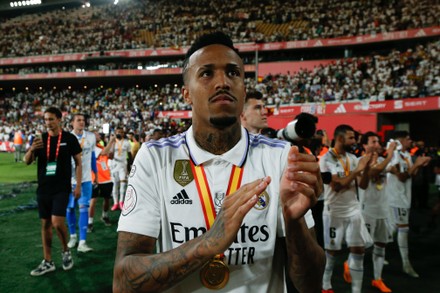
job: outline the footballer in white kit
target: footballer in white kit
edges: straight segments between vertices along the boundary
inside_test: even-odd
[[[412,145],[412,141],[407,131],[395,131],[394,137],[398,146],[394,152],[393,157],[387,168],[388,169],[386,192],[388,196],[392,223],[397,229],[397,242],[399,247],[399,251],[402,259],[403,271],[413,277],[418,278],[419,276],[413,268],[409,260],[408,238],[409,226],[409,216],[411,204],[411,191],[412,177],[417,173],[419,168],[427,165],[430,161],[430,157],[423,157],[419,156],[413,164],[410,153],[408,151]]]
[[[334,191],[329,184],[324,184],[324,208],[323,212],[324,228],[324,240],[326,249],[339,250],[342,248],[342,242],[344,239],[348,246],[363,246],[367,243],[371,244],[371,240],[365,227],[364,221],[361,215],[360,205],[357,197],[356,184],[354,179],[348,187],[338,192]],[[332,147],[321,159],[320,164],[321,172],[328,172],[339,177],[346,177],[346,172],[339,156]],[[346,158],[342,159],[344,163],[350,165],[349,170],[354,170],[357,168],[358,158],[350,153],[346,153]],[[357,224],[346,226],[344,219],[348,219],[355,216]]]
[[[75,178],[75,173],[72,172],[72,183],[73,189],[77,184],[81,184],[81,197],[76,201],[72,193],[70,194],[66,217],[70,234],[70,239],[68,245],[69,249],[75,247],[78,242],[78,238],[76,232],[76,214],[75,209],[78,205],[79,211],[78,229],[79,231],[79,240],[78,251],[83,252],[88,252],[92,250],[86,243],[88,220],[88,209],[90,205],[90,201],[92,196],[92,170],[96,175],[97,171],[96,164],[96,159],[94,151],[96,140],[95,134],[84,130],[85,126],[85,116],[81,114],[75,114],[72,121],[73,129],[72,133],[77,138],[82,150],[81,156],[82,162],[82,179]]]
[[[116,139],[114,138],[110,139],[111,149],[112,154],[113,152],[113,157],[110,168],[113,185],[113,192],[112,192],[114,203],[111,209],[113,211],[118,209],[122,209],[123,204],[124,200],[123,196],[124,196],[126,190],[127,182],[128,162],[132,160],[131,151],[131,145],[128,139],[124,138],[124,132],[122,128],[118,128],[116,131]]]
[[[357,179],[365,168],[370,160],[370,156],[366,156],[358,160],[358,158],[349,152],[356,141],[353,128],[348,125],[343,124],[336,127],[334,134],[335,145],[320,159],[319,163],[321,172],[330,172],[332,175],[332,181],[328,184],[324,184],[324,203],[323,216],[324,244],[326,252],[326,267],[323,277],[322,292],[333,292],[331,281],[335,260],[336,252],[342,249],[342,244],[346,243],[350,251],[348,260],[344,265],[344,271],[347,276],[345,280],[350,282],[352,292],[356,293],[361,292],[363,276],[363,260],[366,247],[370,246],[372,242],[361,213],[360,206],[357,196]]]
[[[278,140],[272,140],[260,135],[249,134],[243,127],[241,140],[229,151],[222,155],[214,155],[200,148],[195,141],[191,127],[187,132],[168,138],[148,142],[142,145],[131,171],[124,205],[119,222],[118,230],[150,236],[158,239],[159,253],[173,249],[190,240],[200,236],[208,230],[201,199],[199,198],[197,173],[194,172],[196,166],[203,166],[205,176],[209,184],[211,198],[217,214],[226,196],[232,173],[236,165],[242,169],[241,185],[270,174],[272,182],[262,194],[254,207],[246,216],[234,242],[224,253],[225,261],[231,272],[229,281],[225,287],[216,292],[286,292],[283,272],[278,262],[283,262],[282,255],[275,254],[275,243],[277,238],[285,236],[283,219],[279,199],[280,181],[290,147],[288,143]],[[200,281],[199,270],[166,292],[206,292]],[[314,227],[313,217],[309,211],[305,216],[308,227]],[[146,161],[150,164],[140,164]]]

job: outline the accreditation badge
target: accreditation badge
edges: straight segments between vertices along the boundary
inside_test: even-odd
[[[202,284],[207,288],[212,289],[221,289],[225,287],[229,280],[229,269],[225,262],[223,261],[224,257],[220,257],[216,256],[216,257],[207,263],[203,266],[200,272],[200,276]]]
[[[56,162],[48,162],[46,168],[46,176],[55,176],[56,172],[57,165]]]

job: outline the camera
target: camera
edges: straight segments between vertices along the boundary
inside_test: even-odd
[[[305,113],[301,113],[296,119],[288,123],[286,127],[283,129],[278,130],[277,134],[277,138],[286,140],[290,142],[298,141],[298,140],[311,138],[315,134],[316,128],[316,118],[312,115]]]

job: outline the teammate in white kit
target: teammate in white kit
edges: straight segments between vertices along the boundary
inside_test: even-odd
[[[369,162],[371,155],[367,155],[358,160],[354,155],[349,152],[355,143],[355,137],[353,128],[351,126],[342,124],[335,128],[334,135],[335,145],[319,161],[321,172],[330,172],[332,175],[332,183],[324,185],[324,209],[323,213],[324,241],[327,261],[323,278],[323,292],[329,293],[333,291],[331,283],[331,279],[337,251],[341,250],[344,239],[350,251],[348,261],[349,272],[351,276],[347,281],[351,282],[352,292],[361,292],[363,275],[363,260],[366,246],[373,243],[365,225],[357,198],[356,183],[357,178],[362,172]]]
[[[113,292],[156,292],[166,290],[170,292],[210,292],[213,288],[221,292],[285,292],[284,265],[288,265],[290,274],[300,292],[316,292],[320,289],[324,260],[324,253],[310,233],[306,221],[312,218],[307,212],[315,202],[322,189],[322,182],[317,164],[313,156],[299,154],[296,147],[291,148],[287,143],[250,134],[239,123],[245,97],[244,68],[242,60],[233,48],[232,40],[221,32],[200,37],[188,51],[183,70],[184,86],[182,93],[185,99],[193,107],[193,125],[186,133],[143,144],[138,153],[131,171],[123,209],[119,222],[118,246],[114,271]],[[286,236],[288,258],[280,254],[281,250],[274,247],[281,236]],[[158,254],[152,253],[158,243]]]
[[[91,172],[97,173],[96,164],[96,159],[94,151],[96,140],[95,134],[84,130],[85,126],[85,116],[81,114],[74,114],[72,123],[73,129],[72,133],[78,140],[82,149],[81,157],[82,159],[82,178],[79,179],[75,177],[73,172],[72,185],[81,184],[81,197],[76,200],[72,193],[70,196],[66,216],[70,234],[70,239],[68,243],[68,247],[71,248],[75,247],[78,242],[78,238],[76,232],[76,215],[75,208],[79,207],[79,218],[78,222],[79,238],[79,242],[77,250],[85,253],[94,250],[86,244],[88,221],[89,216],[88,211],[92,194],[92,179]]]
[[[113,185],[113,199],[114,203],[111,209],[113,211],[120,209],[122,209],[124,198],[123,197],[125,193],[127,185],[127,179],[128,163],[132,161],[131,146],[129,140],[124,137],[124,130],[120,127],[116,129],[115,134],[110,140],[108,146],[106,147],[106,151],[109,150],[113,157],[110,166]]]
[[[387,177],[388,182],[386,192],[389,196],[389,204],[391,213],[392,221],[397,227],[397,240],[403,265],[403,271],[414,278],[418,278],[419,276],[410,263],[408,255],[409,214],[411,205],[411,177],[415,175],[420,167],[426,166],[430,162],[430,157],[423,157],[419,156],[413,165],[408,151],[411,147],[412,141],[407,131],[395,131],[394,138],[397,142],[398,146],[394,153],[392,160],[387,168],[388,172]]]
[[[386,243],[392,241],[392,230],[388,219],[389,213],[389,209],[387,196],[385,192],[386,178],[386,174],[385,170],[392,158],[396,145],[395,141],[389,144],[386,154],[386,159],[378,155],[382,153],[382,147],[379,141],[379,137],[376,133],[368,132],[362,135],[361,142],[366,154],[371,154],[372,156],[369,166],[363,172],[368,172],[368,176],[362,176],[362,180],[359,184],[359,197],[361,204],[362,213],[368,230],[374,242],[374,247],[372,255],[374,274],[374,280],[372,280],[372,286],[376,287],[382,292],[392,292],[384,283],[382,279],[382,273],[385,257],[385,249]]]

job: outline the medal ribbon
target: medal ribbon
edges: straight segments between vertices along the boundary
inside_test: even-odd
[[[117,142],[118,156],[121,156],[122,152],[122,146],[123,142],[122,140],[119,142]]]
[[[58,140],[55,155],[55,159],[54,161],[56,162],[58,157],[60,145],[62,135],[62,131],[61,130],[58,136]],[[48,133],[47,146],[47,161],[49,161],[50,149],[50,136]]]
[[[406,162],[407,166],[408,170],[410,166],[410,163],[408,159],[401,153],[400,152],[400,157]]]
[[[350,164],[349,159],[347,155],[345,156],[346,158],[346,163],[343,161],[341,157],[338,153],[334,147],[333,150],[333,151],[336,155],[343,168],[345,172],[345,174],[347,177],[350,173]]]
[[[207,229],[209,230],[213,223],[215,219],[216,215],[214,205],[212,198],[211,193],[204,169],[203,165],[195,166],[191,160],[191,166],[194,176],[201,203]],[[226,196],[236,191],[240,187],[242,179],[243,173],[243,168],[233,165],[227,189]]]

